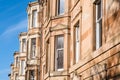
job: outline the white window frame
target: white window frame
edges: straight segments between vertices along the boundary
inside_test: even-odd
[[[96,37],[96,49],[99,49],[101,47],[102,43],[102,0],[99,0],[97,1],[95,7],[96,5],[96,33],[95,31]],[[97,4],[101,4],[101,10],[99,10],[98,11],[99,5]],[[100,15],[101,14],[99,18],[98,19],[98,15],[99,11],[100,11]]]

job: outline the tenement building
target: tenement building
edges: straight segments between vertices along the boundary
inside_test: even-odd
[[[40,0],[34,1],[29,3],[27,8],[28,20],[28,31],[26,32],[20,33],[19,37],[20,43],[20,51],[14,53],[14,61],[11,65],[11,71],[9,75],[10,79],[11,80],[120,80],[120,0]]]
[[[11,64],[11,72],[8,76],[10,77],[10,80],[25,80],[25,74],[26,60],[26,54],[27,46],[26,48],[27,44],[26,46],[27,33],[25,32],[21,33],[20,33],[19,37],[20,47],[20,51],[18,52],[14,52],[14,63]]]

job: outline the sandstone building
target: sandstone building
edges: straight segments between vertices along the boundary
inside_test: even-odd
[[[120,80],[120,24],[120,0],[37,0],[39,1],[34,1],[28,4],[27,10],[28,16],[28,32],[24,32],[19,35],[20,45],[20,50],[19,52],[15,52],[14,57],[15,60],[13,64],[11,64],[11,72],[9,76],[11,80]]]

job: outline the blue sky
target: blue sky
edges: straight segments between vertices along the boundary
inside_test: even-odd
[[[10,65],[13,61],[13,55],[14,51],[19,51],[19,43],[18,36],[20,32],[28,31],[27,30],[27,15],[26,10],[28,3],[32,0],[0,0],[0,80],[9,80],[8,75],[8,74],[10,71]]]

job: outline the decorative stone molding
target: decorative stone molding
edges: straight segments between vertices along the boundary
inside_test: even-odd
[[[73,76],[73,80],[81,80],[80,77],[82,77],[78,75],[76,71],[74,71]]]
[[[68,26],[63,24],[59,24],[57,25],[53,27],[52,26],[50,31],[62,30],[63,29],[68,29]]]

